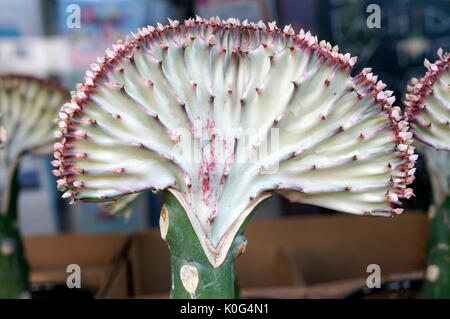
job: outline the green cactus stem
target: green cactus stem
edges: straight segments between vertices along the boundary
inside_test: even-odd
[[[18,226],[18,206],[17,202],[19,187],[17,174],[20,160],[24,154],[42,155],[51,153],[51,146],[54,139],[51,134],[55,127],[55,118],[61,105],[69,96],[69,92],[54,82],[21,75],[0,75],[0,298],[25,298],[30,297],[30,288],[27,263]]]
[[[9,203],[9,210],[6,212],[0,212],[0,299],[7,298],[26,298],[30,296],[29,269],[22,243],[20,233],[17,227],[17,203],[19,188],[17,170],[13,173]]]
[[[440,59],[432,63],[425,59],[424,64],[428,71],[421,79],[412,78],[407,88],[408,92],[405,97],[406,112],[416,139],[425,145],[418,145],[424,155],[430,175],[433,194],[433,204],[429,208],[430,230],[427,246],[427,253],[428,257],[422,297],[427,298],[450,298],[450,194],[450,66],[450,54],[439,49],[437,53]]]
[[[169,19],[169,25],[146,26],[123,41],[119,40],[86,72],[85,83],[78,85],[70,103],[63,105],[60,114],[61,140],[55,146],[54,174],[60,178],[57,183],[65,198],[72,198],[72,203],[79,201],[116,201],[112,211],[129,211],[138,194],[145,191],[169,191],[183,209],[175,205],[171,196],[166,206],[170,221],[167,236],[173,263],[173,297],[236,297],[233,260],[242,240],[241,233],[254,208],[275,192],[292,201],[318,205],[352,214],[390,216],[402,213],[401,200],[414,195],[408,186],[414,178],[415,155],[408,123],[402,116],[400,108],[393,105],[395,97],[368,67],[352,77],[356,58],[339,52],[338,48],[302,30],[297,35],[289,25],[280,30],[275,23],[251,23],[231,18],[225,21],[218,18],[204,19],[198,17],[181,23]],[[190,280],[183,286],[182,275]]]
[[[235,236],[232,244],[222,265],[217,268],[213,267],[206,256],[184,209],[175,196],[169,192],[165,192],[165,204],[161,212],[160,223],[161,236],[167,243],[170,250],[172,281],[171,294],[171,298],[192,298],[199,299],[222,298],[240,298],[239,289],[237,282],[236,275],[235,258],[242,254],[245,250],[247,242],[243,234],[246,223],[243,224],[241,228]]]
[[[430,208],[429,214],[430,224],[430,233],[427,244],[428,252],[427,267],[425,273],[425,277],[422,295],[425,298],[450,298],[450,212],[450,196],[448,196],[442,205],[436,208],[433,204]]]

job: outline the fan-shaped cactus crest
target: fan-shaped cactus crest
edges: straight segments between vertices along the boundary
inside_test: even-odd
[[[419,141],[431,147],[423,147],[423,152],[426,154],[427,164],[431,174],[435,204],[441,204],[450,193],[450,152],[450,110],[450,53],[444,53],[442,49],[438,49],[438,53],[439,59],[432,64],[427,60],[423,63],[427,69],[426,74],[419,80],[413,77],[407,87],[408,92],[405,96],[406,113],[411,124],[414,137]]]
[[[425,76],[420,79],[413,78],[407,88],[409,93],[405,95],[404,103],[407,107],[408,118],[411,123],[415,138],[424,143],[437,149],[450,151],[450,70],[449,66],[450,60],[450,53],[444,53],[441,48],[438,52],[440,59],[433,63],[425,60],[424,64],[427,69]]]
[[[395,98],[368,68],[354,76],[350,75],[357,58],[339,53],[338,49],[302,30],[296,35],[290,25],[281,30],[273,23],[241,23],[237,20],[204,19],[198,18],[182,22],[169,20],[169,25],[143,28],[124,41],[119,41],[86,72],[85,83],[78,86],[71,102],[63,106],[60,115],[61,141],[55,144],[55,174],[60,177],[58,184],[65,197],[88,201],[110,200],[147,190],[169,190],[183,206],[210,263],[216,268],[221,265],[238,230],[256,205],[275,192],[295,201],[318,205],[354,214],[389,215],[401,212],[400,199],[410,197],[413,191],[405,186],[413,180],[415,155],[408,124],[398,107],[393,106]]]
[[[8,204],[9,188],[8,184],[11,179],[20,158],[23,154],[30,153],[39,155],[44,154],[50,154],[54,140],[52,133],[56,128],[55,118],[62,104],[70,98],[69,92],[54,82],[28,76],[16,75],[0,75],[0,178],[0,196],[1,212],[6,213]]]
[[[51,154],[52,146],[55,140],[51,135],[56,127],[55,119],[62,104],[70,98],[69,92],[54,82],[27,76],[17,75],[0,75],[0,298],[15,298],[29,296],[28,268],[21,242],[20,234],[17,228],[17,200],[19,188],[17,173],[20,157],[27,153],[40,155],[45,154]]]

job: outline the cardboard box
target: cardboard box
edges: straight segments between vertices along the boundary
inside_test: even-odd
[[[281,297],[287,293],[282,289],[288,289],[288,295],[298,296],[302,294],[297,290],[290,292],[289,287],[295,288],[324,286],[325,292],[330,290],[329,283],[350,280],[353,284],[341,286],[339,293],[343,293],[342,287],[354,287],[356,283],[363,283],[368,274],[367,269],[368,264],[378,264],[381,268],[382,280],[388,280],[402,274],[413,273],[416,278],[425,266],[425,245],[428,232],[428,222],[425,212],[408,212],[392,219],[388,218],[344,215],[305,217],[292,217],[273,220],[257,221],[250,222],[245,233],[248,240],[247,250],[237,261],[238,280],[245,295],[261,296],[261,292],[273,291],[272,298],[276,292],[273,287],[285,287],[278,290]],[[127,273],[131,281],[128,285],[128,296],[137,298],[146,297],[155,298],[168,297],[171,283],[169,251],[166,244],[160,237],[159,229],[142,232],[135,235],[128,251],[118,265]],[[108,295],[125,295],[119,291],[124,286],[111,284],[109,288]]]
[[[367,265],[372,264],[378,264],[381,268],[381,275],[386,275],[423,269],[425,265],[425,248],[428,231],[428,221],[425,213],[415,212],[408,212],[394,218],[386,218],[363,216],[342,215],[311,217],[299,217],[254,223],[250,222],[246,232],[248,243],[246,253],[237,260],[238,278],[242,287],[262,287],[282,285],[299,285],[298,278],[302,280],[301,284],[309,285],[345,279],[367,277]],[[281,256],[285,261],[280,263],[291,267],[292,279],[287,281],[279,276],[277,265],[279,265]]]
[[[128,280],[121,261],[130,243],[130,235],[125,233],[118,234],[100,234],[96,235],[76,234],[70,234],[43,236],[29,236],[24,238],[24,245],[31,271],[30,275],[32,283],[57,283],[65,284],[70,273],[66,272],[67,265],[76,264],[81,267],[81,287],[95,290],[97,298],[117,298],[126,297]],[[112,283],[116,289],[112,290],[108,288]]]

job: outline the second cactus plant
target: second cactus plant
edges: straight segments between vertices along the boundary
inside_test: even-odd
[[[51,146],[54,141],[52,131],[57,127],[54,119],[57,115],[60,107],[70,96],[68,91],[52,81],[21,75],[0,75],[0,298],[30,297],[30,289],[28,267],[18,224],[18,199],[19,189],[18,172],[21,157],[26,153],[40,155],[51,154]]]
[[[423,298],[450,298],[450,151],[450,53],[444,53],[441,48],[438,52],[439,60],[433,63],[425,59],[426,74],[420,80],[413,78],[408,86],[408,92],[405,97],[405,104],[407,108],[407,114],[412,126],[415,138],[422,143],[421,148],[424,154],[430,174],[433,193],[433,203],[429,209],[430,227],[430,233],[427,246],[428,258],[423,291]]]

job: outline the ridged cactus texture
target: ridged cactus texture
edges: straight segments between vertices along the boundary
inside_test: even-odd
[[[424,64],[427,69],[425,76],[419,80],[413,78],[408,86],[408,92],[405,96],[405,104],[407,108],[407,114],[412,126],[415,138],[425,144],[421,148],[426,160],[428,169],[430,173],[433,192],[434,202],[429,211],[430,223],[430,233],[427,246],[428,257],[423,294],[424,298],[450,298],[450,158],[450,66],[450,53],[443,53],[441,48],[438,52],[439,59],[434,64],[426,60]]]
[[[17,201],[19,189],[17,174],[21,156],[28,153],[39,155],[44,154],[51,154],[51,147],[54,141],[52,134],[56,126],[54,120],[61,106],[70,96],[69,92],[53,82],[26,76],[14,75],[0,75],[0,82],[0,298],[16,298],[29,296],[28,266],[24,252],[17,223]]]
[[[395,98],[368,68],[354,76],[350,75],[357,58],[339,53],[338,49],[302,30],[296,35],[290,25],[281,30],[273,23],[241,23],[235,19],[221,21],[218,17],[207,20],[198,17],[181,22],[169,20],[170,24],[144,27],[124,41],[119,41],[86,72],[84,84],[79,84],[71,102],[63,106],[60,115],[61,141],[55,144],[55,175],[60,176],[57,187],[74,202],[119,200],[121,206],[131,205],[136,194],[147,190],[168,192],[166,206],[161,216],[161,229],[172,254],[172,297],[236,297],[234,259],[244,249],[243,226],[258,203],[276,193],[295,201],[318,205],[354,214],[391,216],[402,212],[400,200],[414,195],[408,185],[414,178],[415,155],[408,123],[398,107],[393,106]]]

